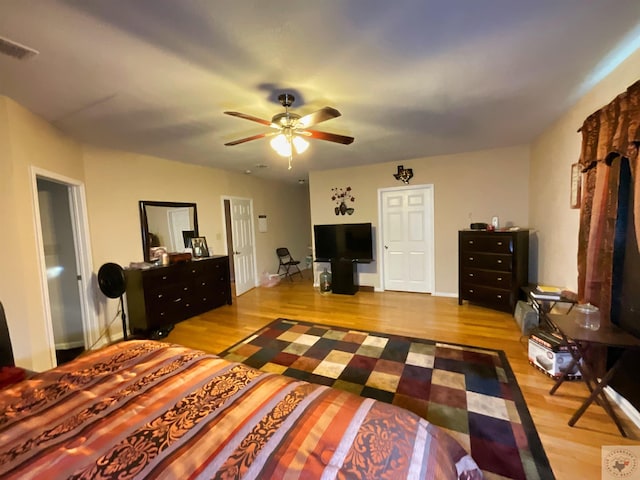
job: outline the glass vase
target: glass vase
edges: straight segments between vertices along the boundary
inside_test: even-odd
[[[331,282],[332,278],[331,273],[327,271],[327,268],[324,268],[324,270],[319,276],[320,294],[331,294]]]

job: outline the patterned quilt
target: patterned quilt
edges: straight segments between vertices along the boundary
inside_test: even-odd
[[[0,391],[0,477],[12,479],[195,478],[266,478],[460,479],[480,478],[478,467],[455,440],[439,428],[401,408],[341,391],[270,373],[266,373],[195,350],[159,342],[134,340],[113,345]]]

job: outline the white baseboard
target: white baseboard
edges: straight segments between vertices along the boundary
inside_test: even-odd
[[[457,293],[445,292],[433,292],[432,295],[435,296],[453,298],[457,298],[458,296],[458,294]]]
[[[625,398],[608,385],[604,390],[608,397],[619,406],[619,407],[636,426],[636,427],[640,428],[640,412]]]
[[[75,348],[84,347],[86,347],[85,346],[84,342],[80,341],[76,341],[74,342],[66,342],[56,343],[55,345],[55,349],[58,350],[67,350]]]

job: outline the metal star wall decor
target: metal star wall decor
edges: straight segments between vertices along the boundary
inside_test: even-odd
[[[397,168],[397,173],[392,175],[398,180],[400,180],[405,184],[409,184],[409,180],[413,177],[413,172],[411,168],[407,169],[406,169],[401,165],[400,164]]]

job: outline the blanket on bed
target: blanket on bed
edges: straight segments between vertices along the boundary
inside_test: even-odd
[[[12,479],[45,478],[99,479],[104,478],[371,478],[480,479],[478,467],[455,440],[437,427],[401,408],[334,389],[260,371],[195,350],[152,341],[129,341],[110,346],[0,391],[0,477]]]

